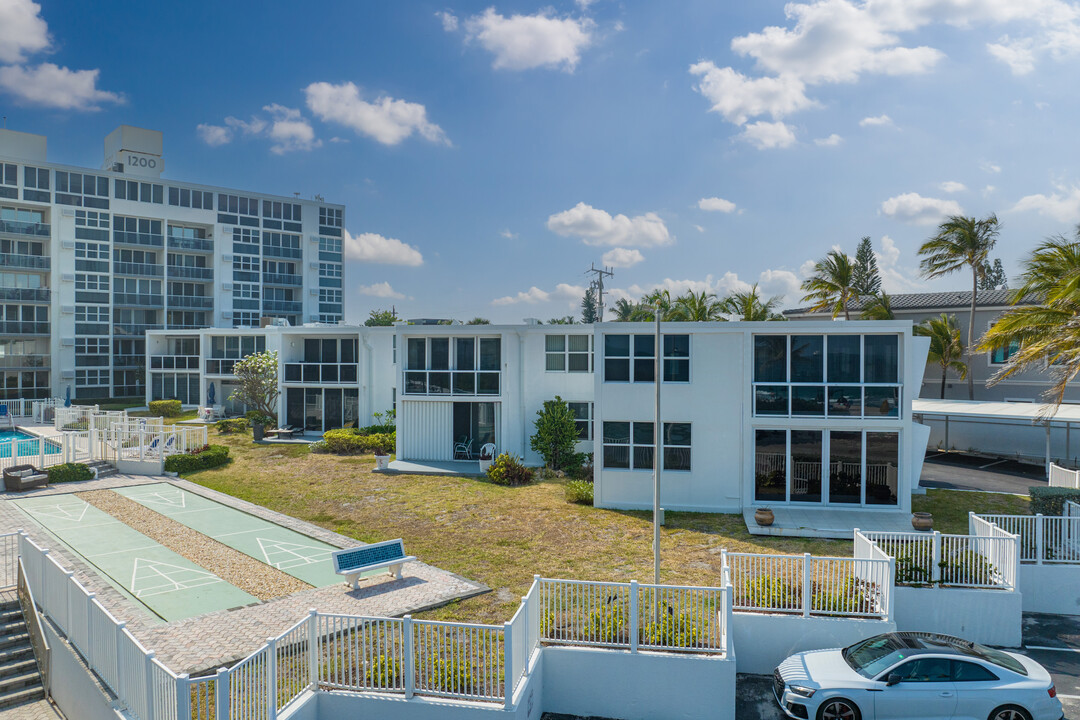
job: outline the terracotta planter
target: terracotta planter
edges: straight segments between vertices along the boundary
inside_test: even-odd
[[[932,531],[933,525],[932,514],[927,512],[913,512],[911,521],[913,529],[920,531]]]
[[[771,526],[774,522],[774,514],[772,510],[768,508],[758,508],[755,512],[755,520],[759,526]]]
[[[380,469],[382,470],[387,469],[390,461],[390,455],[375,455],[376,465],[376,469]]]

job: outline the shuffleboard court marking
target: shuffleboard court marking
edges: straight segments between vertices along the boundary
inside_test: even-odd
[[[209,572],[136,557],[134,561],[134,565],[131,583],[128,589],[138,598],[189,589],[224,581]]]
[[[137,502],[173,508],[186,508],[186,495],[178,488],[173,492],[161,491],[136,495],[130,495],[129,498]]]
[[[31,514],[42,517],[66,521],[81,522],[86,514],[88,505],[85,501],[78,500],[65,503],[58,502],[50,505],[45,505],[39,508],[33,507],[27,509]]]
[[[333,551],[324,548],[258,537],[257,541],[264,556],[266,563],[279,569],[293,568],[325,561]]]
[[[154,545],[149,545],[133,548],[128,548],[106,552],[83,555],[87,559],[103,557],[116,554],[120,554],[156,548],[161,546],[156,544]]]

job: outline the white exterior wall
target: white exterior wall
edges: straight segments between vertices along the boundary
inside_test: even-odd
[[[1072,615],[1080,616],[1080,565],[1064,564],[1048,564],[1020,563],[1018,570],[1018,578],[1019,590],[1023,597],[1023,612],[1029,612]]]
[[[770,675],[781,662],[792,654],[809,650],[845,647],[866,638],[897,630],[897,623],[887,620],[831,617],[805,617],[772,613],[735,612],[733,622],[734,642],[738,652],[738,672]]]
[[[1018,591],[958,588],[922,588],[898,586],[893,589],[893,602],[897,630],[943,633],[960,637],[982,644],[1006,647],[1020,647],[1022,640],[1022,594]]]

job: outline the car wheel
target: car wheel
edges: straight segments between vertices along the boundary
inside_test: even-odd
[[[1007,705],[995,709],[990,715],[988,720],[1031,720],[1031,715],[1021,707],[1013,705]]]
[[[859,720],[861,716],[858,707],[852,702],[843,698],[833,698],[824,702],[820,707],[817,716],[818,720]],[[991,720],[1000,720],[995,715]]]

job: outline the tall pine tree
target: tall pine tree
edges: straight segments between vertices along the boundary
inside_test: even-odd
[[[599,322],[599,305],[595,286],[590,285],[583,298],[581,305],[582,312],[581,317],[581,322],[587,324]]]
[[[853,287],[861,297],[868,298],[878,295],[881,290],[881,281],[870,237],[866,236],[861,239],[856,252],[853,270]]]
[[[979,279],[979,290],[985,290],[1008,289],[1008,280],[1000,258],[996,258],[993,263],[987,262],[983,263],[982,272]]]

